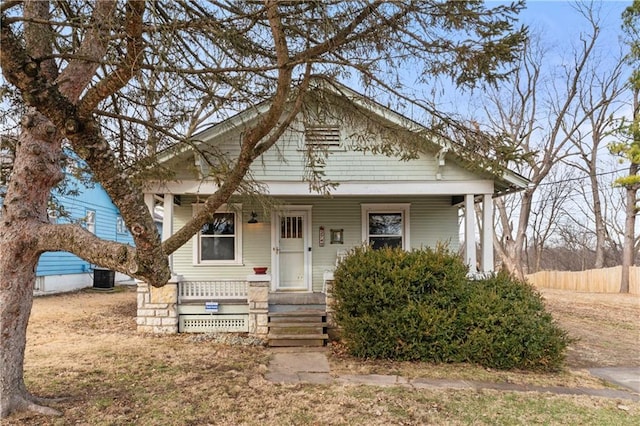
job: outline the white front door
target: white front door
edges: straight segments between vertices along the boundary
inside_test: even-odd
[[[291,209],[275,212],[272,223],[272,236],[273,254],[272,267],[275,290],[288,290],[311,291],[311,239],[310,220],[311,212],[310,208],[291,207]]]

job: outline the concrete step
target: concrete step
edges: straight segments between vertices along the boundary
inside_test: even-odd
[[[314,309],[299,309],[296,310],[280,312],[268,312],[269,322],[268,342],[269,346],[289,347],[308,346],[324,346],[328,337],[327,333],[326,311]]]
[[[269,308],[269,312],[285,312],[305,310],[322,311],[326,311],[326,304],[280,304],[274,303],[270,300]]]
[[[298,318],[319,317],[326,317],[326,311],[317,309],[298,309],[296,310],[281,311],[273,312],[269,312],[268,315],[271,318],[293,318],[300,317]]]
[[[326,325],[312,323],[308,324],[304,324],[304,323],[285,326],[284,327],[271,323],[269,330],[269,335],[274,337],[282,335],[296,335],[319,334],[324,334],[326,331]]]
[[[269,303],[275,305],[326,305],[326,297],[324,293],[300,293],[296,292],[292,293],[282,292],[273,292],[269,294]]]
[[[305,328],[324,327],[328,326],[326,322],[308,322],[294,321],[290,322],[278,321],[275,322],[273,321],[268,324],[272,329],[289,328]]]
[[[326,339],[328,339],[328,334],[311,334],[307,335],[301,334],[294,334],[292,335],[285,335],[269,336],[268,343],[270,347],[304,347],[315,346],[320,347],[325,345]]]

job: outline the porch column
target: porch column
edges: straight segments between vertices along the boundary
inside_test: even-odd
[[[492,194],[483,194],[483,205],[482,210],[483,214],[482,219],[482,253],[481,272],[493,272],[494,266],[493,237],[493,229],[494,225],[493,220],[493,207]]]
[[[267,339],[268,329],[269,291],[271,280],[271,276],[267,274],[262,275],[250,275],[247,277],[248,287],[249,321],[249,335],[263,339]]]
[[[144,193],[144,201],[148,209],[151,212],[152,216],[154,211],[155,205],[155,199],[154,194],[150,193]]]
[[[173,214],[174,198],[173,194],[165,193],[163,197],[163,210],[162,233],[161,238],[163,242],[168,239],[173,233]],[[173,255],[169,255],[168,259],[170,270],[173,271]]]
[[[477,262],[476,257],[475,230],[474,194],[466,194],[464,203],[465,211],[465,260],[469,268],[469,273],[473,274],[477,271],[476,266]]]
[[[153,287],[142,281],[137,281],[137,319],[136,317],[137,329],[140,332],[145,332],[163,334],[170,334],[178,332],[178,319],[177,302],[178,294],[177,290],[178,284],[182,279],[182,276],[172,275],[169,281],[165,286],[157,288]]]

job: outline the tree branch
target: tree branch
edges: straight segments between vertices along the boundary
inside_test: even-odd
[[[125,27],[127,46],[127,51],[123,60],[116,70],[111,73],[89,90],[79,104],[79,112],[82,117],[89,114],[95,109],[100,102],[126,85],[129,81],[136,73],[142,60],[142,53],[144,42],[142,35],[144,10],[146,5],[144,0],[129,0],[126,5],[126,20]]]
[[[112,19],[116,10],[117,1],[113,0],[98,0],[94,9],[91,19],[94,23],[83,40],[82,44],[74,56],[81,58],[71,60],[57,80],[60,92],[72,101],[76,102],[91,80],[99,66],[107,50],[108,42],[108,27],[107,22]]]
[[[91,263],[143,279],[146,278],[139,274],[139,270],[136,260],[137,256],[135,248],[130,245],[101,239],[77,224],[43,224],[37,231],[39,236],[37,249],[41,252],[54,251],[67,251],[74,254]]]
[[[205,208],[200,211],[186,224],[169,238],[163,242],[163,250],[168,254],[172,253],[188,241],[207,220],[214,211],[230,197],[244,178],[255,156],[254,149],[260,140],[270,132],[281,118],[288,97],[291,90],[292,73],[293,69],[291,65],[285,36],[277,9],[278,5],[276,0],[267,0],[266,5],[268,18],[276,52],[278,71],[276,91],[268,111],[261,117],[256,125],[247,131],[243,137],[240,153],[234,167],[216,193],[208,198],[205,203]]]

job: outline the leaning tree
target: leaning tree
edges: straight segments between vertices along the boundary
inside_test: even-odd
[[[337,79],[363,85],[369,94],[381,89],[428,112],[435,133],[447,134],[445,123],[456,125],[429,103],[417,98],[403,71],[408,66],[419,81],[444,76],[460,87],[501,78],[523,40],[525,31],[512,26],[522,4],[489,7],[478,1],[407,0],[403,1],[183,1],[159,0],[151,2],[127,0],[5,1],[0,6],[1,67],[7,93],[17,93],[16,111],[22,111],[15,146],[12,172],[5,193],[0,226],[0,314],[2,339],[0,343],[0,413],[3,418],[21,409],[53,414],[57,413],[27,391],[23,378],[24,352],[38,257],[45,251],[69,251],[96,265],[119,271],[160,287],[170,278],[167,256],[190,239],[210,215],[242,185],[252,162],[273,145],[300,109],[312,78]],[[169,239],[161,243],[137,180],[154,168],[154,155],[161,149],[188,142],[195,129],[261,102],[268,102],[268,111],[242,137],[240,155],[226,160],[218,191],[206,200],[206,208]],[[51,190],[63,179],[63,148],[69,149],[87,164],[94,179],[101,184],[119,209],[135,242],[135,247],[101,240],[77,224],[50,224],[46,215]]]

